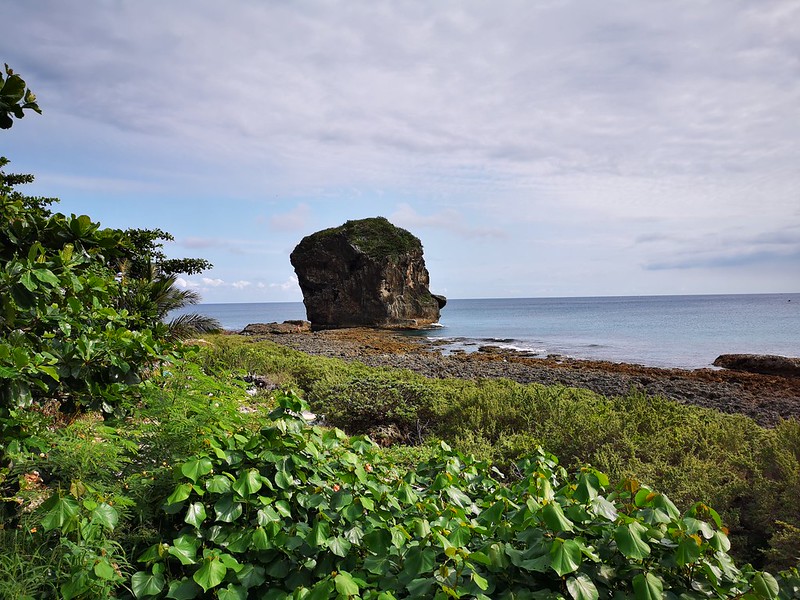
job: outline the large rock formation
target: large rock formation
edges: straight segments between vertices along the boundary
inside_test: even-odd
[[[396,227],[382,217],[345,222],[342,226],[320,231],[304,238],[290,255],[303,295],[308,319],[314,329],[328,329],[348,327],[423,328],[439,321],[440,310],[447,302],[444,297],[431,294],[429,290],[429,275],[424,263],[422,245],[419,239],[406,230]]]

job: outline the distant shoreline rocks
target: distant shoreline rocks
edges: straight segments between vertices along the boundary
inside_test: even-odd
[[[243,335],[266,335],[275,334],[280,335],[302,333],[306,333],[311,332],[311,326],[310,322],[303,320],[288,320],[281,323],[274,322],[266,323],[259,323],[249,324],[238,334]]]
[[[742,354],[723,354],[716,358],[712,365],[730,370],[788,377],[800,377],[800,358],[789,357],[774,355]]]

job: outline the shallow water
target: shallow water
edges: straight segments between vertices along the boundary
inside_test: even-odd
[[[695,368],[709,366],[718,355],[725,353],[752,353],[800,356],[800,294],[786,294],[617,297],[496,299],[452,299],[441,312],[440,327],[408,334],[421,335],[444,343],[445,350],[461,349],[471,351],[488,344],[528,351],[541,355],[556,354],[578,358],[618,361],[665,367]],[[305,319],[304,304],[298,303],[207,304],[196,306],[194,310],[218,318],[225,329],[240,329],[249,323]]]

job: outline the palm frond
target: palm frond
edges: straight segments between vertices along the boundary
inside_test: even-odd
[[[169,331],[169,337],[175,339],[187,339],[205,333],[215,333],[221,331],[222,327],[218,320],[207,316],[195,313],[181,314],[167,323]]]

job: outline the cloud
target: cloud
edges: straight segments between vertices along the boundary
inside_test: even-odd
[[[211,278],[203,277],[202,280],[204,286],[211,287],[218,287],[223,285],[226,283],[222,279],[216,278]]]
[[[315,220],[338,224],[358,214],[385,214],[400,225],[455,236],[453,254],[439,271],[459,272],[459,264],[477,245],[491,275],[510,266],[508,249],[521,239],[543,241],[560,252],[550,257],[548,277],[578,280],[585,294],[608,286],[603,272],[585,276],[586,259],[619,266],[619,253],[630,250],[628,280],[642,275],[641,267],[660,270],[659,291],[683,285],[680,272],[704,262],[724,271],[718,280],[728,280],[737,260],[786,263],[793,256],[792,231],[776,234],[790,215],[798,216],[797,191],[800,187],[800,80],[798,73],[800,4],[795,0],[638,2],[586,3],[579,0],[508,0],[498,5],[454,0],[343,4],[195,0],[155,3],[97,2],[81,8],[56,0],[4,3],[3,19],[19,25],[4,32],[7,62],[26,77],[46,110],[9,131],[18,169],[38,173],[40,182],[67,187],[68,197],[96,219],[182,232],[183,247],[203,250],[221,281],[236,282],[242,274],[258,273],[281,247],[281,261],[296,241],[281,234],[308,229]],[[494,293],[468,273],[446,284],[454,296]],[[264,199],[282,198],[263,218],[270,228],[270,243],[251,215],[264,212]],[[246,296],[230,283],[208,284],[194,283],[238,299]],[[503,279],[518,281],[527,275],[530,259],[520,269],[503,271]],[[158,210],[141,210],[143,196]]]
[[[507,233],[498,228],[472,227],[466,223],[464,215],[453,209],[448,209],[429,215],[421,215],[407,203],[401,203],[397,208],[395,212],[390,215],[389,220],[397,225],[412,229],[426,227],[446,230],[466,238],[490,238],[501,239],[507,237]]]
[[[299,288],[298,280],[296,275],[291,275],[285,282],[279,283],[270,283],[269,286],[270,288],[279,289],[285,291],[294,289]]]
[[[175,285],[181,289],[195,289],[200,287],[198,283],[181,277],[177,277],[175,281]]]
[[[244,280],[240,280],[236,281],[231,284],[233,288],[238,289],[240,290],[248,287],[252,285],[252,282]]]
[[[678,238],[667,236],[650,240],[640,238],[638,243],[663,242],[664,246],[656,257],[650,259],[644,263],[644,269],[653,271],[679,269],[714,268],[730,269],[762,264],[783,264],[800,268],[800,225],[790,225],[777,230],[748,233],[737,231],[729,231],[714,235]]]
[[[307,204],[301,203],[292,210],[288,212],[280,214],[274,214],[269,217],[269,227],[274,230],[287,231],[294,231],[301,230],[306,228],[311,217],[311,209]]]

